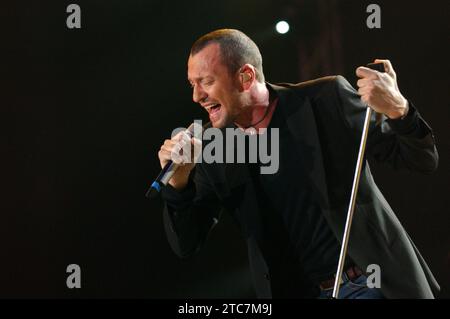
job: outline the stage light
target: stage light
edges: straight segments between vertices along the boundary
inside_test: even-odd
[[[279,21],[276,25],[276,31],[281,34],[284,34],[288,32],[290,27],[289,28],[289,24],[285,21]]]

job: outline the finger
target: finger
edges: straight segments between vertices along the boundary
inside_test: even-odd
[[[168,151],[164,150],[160,150],[158,153],[158,155],[160,159],[161,160],[162,160],[166,161],[171,160],[171,153]]]
[[[373,80],[371,79],[362,78],[357,81],[357,86],[360,87],[372,86],[373,84]]]
[[[361,78],[374,79],[376,79],[378,75],[377,74],[378,72],[374,70],[370,69],[366,67],[361,66],[356,69],[356,75]]]
[[[358,90],[358,95],[362,96],[361,97],[361,98],[364,97],[372,96],[373,95],[371,90],[365,89],[360,89],[362,90]]]
[[[170,157],[171,151],[169,150],[163,149],[161,150],[160,151],[161,155],[166,158],[169,159],[170,159]]]
[[[183,135],[184,131],[181,131],[176,134],[177,135],[172,136],[171,140],[175,142],[178,142],[182,140],[183,139]]]
[[[162,145],[160,149],[163,150],[170,151],[168,152],[172,151],[172,149],[179,143],[176,143],[172,141],[169,140],[168,142]]]
[[[371,92],[371,89],[368,87],[363,87],[358,89],[358,94],[360,95],[364,95]]]
[[[165,140],[163,146],[168,147],[172,147],[178,143],[177,141],[171,140]]]
[[[361,98],[362,102],[368,105],[370,104],[370,100],[371,98],[370,94],[365,94],[361,96]]]
[[[185,143],[190,143],[191,137],[190,135],[185,132],[182,132],[180,141],[183,141]]]
[[[190,163],[191,161],[191,155],[192,149],[190,141],[187,141],[187,142],[184,140],[179,143],[179,144],[181,148],[179,152],[180,156],[181,155],[183,163]]]
[[[160,150],[164,154],[169,154],[168,157],[168,159],[172,159],[171,157],[172,155],[170,154],[180,154],[180,150],[176,148],[164,148]]]
[[[169,151],[170,151],[175,147],[181,148],[185,146],[186,144],[190,144],[190,142],[188,139],[187,141],[183,139],[181,141],[167,140],[165,142],[161,147],[161,149],[165,149]]]
[[[170,153],[171,160],[176,164],[181,164],[183,161],[183,156],[181,152],[181,146],[178,144],[172,148],[172,149]]]
[[[191,155],[192,149],[191,143],[191,139],[188,134],[184,135],[183,136],[182,140],[175,145],[174,148],[173,152],[176,152],[178,156],[176,161],[181,161],[179,162],[183,164],[186,163],[191,163],[192,161]]]
[[[383,63],[385,72],[391,75],[395,75],[395,72],[390,61],[391,60],[383,59],[375,59],[374,62],[377,63]]]

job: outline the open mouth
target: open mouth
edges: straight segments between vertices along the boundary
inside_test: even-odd
[[[210,120],[213,121],[217,120],[220,113],[221,105],[222,104],[213,104],[204,108],[209,112],[209,114]]]
[[[206,108],[206,109],[209,113],[213,113],[219,110],[221,106],[220,104],[214,104],[210,105],[204,108]]]

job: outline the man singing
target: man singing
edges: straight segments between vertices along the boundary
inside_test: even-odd
[[[188,79],[193,89],[193,100],[208,112],[211,125],[216,129],[237,128],[247,131],[250,127],[261,134],[270,134],[273,128],[278,128],[279,168],[274,174],[260,174],[261,163],[182,163],[162,192],[165,202],[164,221],[171,248],[182,258],[197,252],[218,220],[222,208],[232,215],[247,242],[250,266],[257,296],[264,298],[329,298],[332,292],[355,166],[367,104],[377,113],[371,118],[365,156],[396,168],[431,174],[438,166],[438,156],[431,128],[422,118],[415,107],[399,91],[395,72],[389,60],[374,60],[384,65],[385,73],[362,67],[356,68],[358,92],[341,76],[330,76],[296,84],[272,84],[265,81],[260,51],[251,39],[238,30],[222,29],[204,35],[193,44],[188,61]],[[362,169],[347,255],[341,283],[339,298],[433,298],[440,288],[419,252],[378,188],[366,160]],[[165,166],[182,143],[196,143],[182,133],[164,142],[158,154],[161,166]],[[372,264],[379,265],[381,279],[378,288],[367,287],[367,267]]]

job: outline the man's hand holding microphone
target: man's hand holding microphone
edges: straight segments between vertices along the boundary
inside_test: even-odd
[[[185,188],[188,183],[189,175],[200,157],[202,149],[202,144],[201,137],[203,129],[199,123],[193,122],[187,130],[183,130],[173,135],[171,139],[166,139],[158,152],[160,163],[162,170],[161,172],[153,183],[146,195],[148,197],[153,197],[159,193],[162,187],[169,184],[177,190],[181,190]]]

